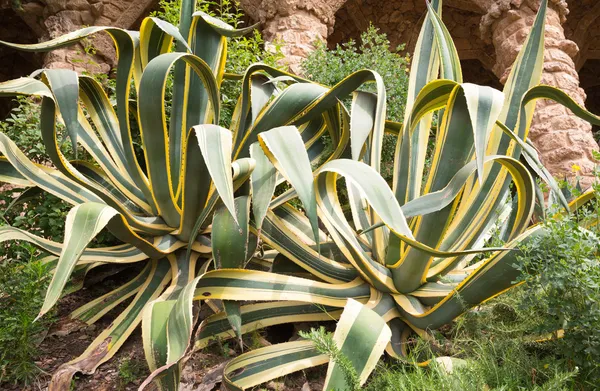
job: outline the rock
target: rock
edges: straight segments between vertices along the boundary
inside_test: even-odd
[[[66,5],[66,9],[69,10],[76,10],[78,11],[89,10],[91,6],[90,5],[86,0],[68,0]]]
[[[44,7],[44,6],[38,3],[27,3],[22,5],[23,11],[25,14],[32,15],[40,16],[43,15]]]
[[[72,10],[64,10],[59,13],[60,17],[64,19],[67,19],[76,26],[78,26],[82,25],[82,14],[80,11]]]
[[[66,10],[67,8],[67,4],[69,0],[50,0],[46,1],[46,7],[48,12],[52,15],[57,13],[61,11],[62,10]]]
[[[85,11],[81,11],[80,15],[81,17],[82,24],[87,25],[93,25],[95,20],[95,16],[93,15],[92,11],[87,10]]]
[[[111,3],[107,3],[104,7],[103,16],[111,20],[112,21],[117,21],[121,15],[124,12],[115,5]]]
[[[91,10],[92,14],[96,17],[102,15],[104,8],[104,4],[100,2],[97,3],[93,4],[92,3]]]
[[[398,23],[402,21],[403,17],[403,13],[400,11],[394,11],[391,15],[389,21],[392,23]]]
[[[461,359],[450,357],[437,357],[435,360],[443,371],[448,374],[451,374],[455,368],[458,368],[467,365],[467,361]]]

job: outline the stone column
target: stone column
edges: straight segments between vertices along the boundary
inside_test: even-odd
[[[335,19],[335,13],[347,0],[332,0],[328,1],[316,0],[240,0],[241,4],[245,12],[253,19],[260,22],[264,38],[267,43],[279,42],[284,56],[283,63],[289,66],[290,71],[296,74],[302,74],[300,65],[303,59],[315,48],[313,44],[316,40],[326,41],[328,35],[332,32]]]
[[[543,100],[538,102],[529,137],[540,152],[543,162],[554,176],[559,178],[575,176],[572,169],[575,164],[580,167],[581,184],[584,189],[591,185],[593,178],[594,162],[591,150],[598,150],[598,146],[593,137],[590,125],[574,116],[569,110],[551,101]],[[514,61],[526,38],[532,25],[539,7],[539,0],[493,0],[487,15],[482,18],[481,30],[483,37],[494,44],[497,60],[493,70],[503,84],[506,81]],[[568,10],[565,0],[551,0],[547,15],[545,41],[544,71],[541,83],[558,87],[567,93],[583,107],[586,97],[585,93],[579,85],[579,77],[573,60],[579,50],[574,42],[566,39],[562,25],[565,21]]]

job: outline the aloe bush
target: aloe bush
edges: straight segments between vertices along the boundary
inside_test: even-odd
[[[579,107],[565,93],[539,84],[543,61],[545,0],[503,92],[463,82],[457,52],[440,18],[441,0],[430,4],[413,59],[404,123],[385,121],[386,99],[382,78],[374,71],[360,70],[330,88],[258,63],[249,67],[241,78],[242,88],[229,130],[219,127],[219,88],[224,77],[227,37],[246,33],[200,12],[194,13],[194,1],[183,1],[179,28],[155,18],[144,19],[139,33],[108,27],[89,27],[37,45],[4,44],[25,50],[42,51],[67,45],[102,30],[113,36],[119,55],[116,85],[116,111],[96,81],[67,70],[43,70],[34,76],[0,84],[0,95],[35,95],[42,99],[41,125],[43,143],[54,167],[41,166],[29,161],[10,139],[0,133],[0,179],[17,185],[40,188],[74,205],[67,216],[64,243],[52,242],[12,227],[0,227],[0,240],[28,240],[51,254],[45,261],[55,270],[39,316],[47,312],[63,294],[77,290],[88,271],[101,264],[145,262],[141,273],[128,283],[72,312],[71,318],[91,324],[129,297],[131,303],[81,356],[60,367],[52,378],[51,389],[67,389],[75,372],[91,373],[112,356],[140,323],[146,359],[152,372],[141,388],[154,381],[161,389],[177,390],[181,368],[191,352],[221,338],[242,338],[242,334],[275,324],[339,320],[332,339],[354,368],[360,385],[365,382],[384,350],[400,361],[406,357],[406,340],[414,332],[428,339],[428,331],[449,322],[469,308],[515,285],[517,245],[545,233],[540,225],[527,230],[536,199],[536,185],[530,171],[548,181],[551,190],[562,196],[526,140],[536,98],[551,98],[564,104],[581,117],[598,124],[600,119]],[[328,363],[325,389],[346,389],[347,377],[337,363],[307,339],[251,350],[229,361],[222,380],[231,390],[244,389],[301,369]],[[513,183],[513,209],[506,223],[506,247],[484,248],[482,242],[496,223],[496,212],[504,203]],[[96,163],[67,160],[57,146],[56,123],[63,122],[73,145],[83,147]],[[392,187],[379,173],[384,132],[398,137]],[[423,179],[432,112],[440,116],[431,168]],[[110,248],[89,248],[89,243],[104,227],[124,243]],[[193,300],[205,302],[215,313],[200,322],[194,336]],[[146,166],[136,160],[131,141],[139,127]],[[164,102],[167,78],[173,70],[173,97],[168,119]],[[351,214],[345,216],[336,189],[345,185]],[[562,198],[565,208],[579,208],[593,193],[587,193],[569,205]],[[275,187],[285,181],[292,187],[274,198]],[[375,94],[361,89],[367,83],[375,85]],[[352,95],[350,111],[340,102]],[[473,260],[480,253],[492,253],[484,260]],[[298,197],[301,209],[290,205]]]

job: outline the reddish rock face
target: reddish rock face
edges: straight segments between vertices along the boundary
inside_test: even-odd
[[[335,14],[346,0],[332,0],[328,1],[318,0],[281,0],[277,1],[265,0],[241,0],[240,2],[244,10],[255,20],[261,22],[264,37],[266,41],[271,42],[277,41],[283,44],[282,51],[285,56],[284,62],[293,73],[301,74],[300,64],[310,51],[314,50],[314,42],[318,40],[325,41],[333,29]]]
[[[153,6],[159,1],[155,0],[134,0],[130,1],[110,0],[40,0],[28,1],[24,0],[22,6],[23,10],[19,12],[22,19],[36,34],[41,41],[52,39],[67,33],[89,25],[104,25],[129,28]],[[86,71],[92,73],[109,73],[114,66],[116,55],[113,42],[107,35],[101,33],[89,39],[83,44],[79,44],[66,48],[53,51],[44,56],[43,66],[47,68],[63,68],[70,69],[80,72]]]
[[[577,118],[567,109],[550,101],[538,101],[529,137],[541,154],[543,162],[553,175],[560,177],[573,175],[572,166],[577,165],[582,170],[577,173],[581,176],[582,188],[588,188],[594,180],[593,172],[595,164],[592,155],[592,150],[598,150],[598,146],[593,137],[591,125]],[[548,11],[545,40],[546,44],[544,62],[544,70],[541,83],[558,87],[567,93],[581,105],[585,105],[586,95],[580,86],[579,77],[574,60],[580,50],[575,42],[566,38],[563,26],[568,10],[564,1],[556,1]],[[512,64],[524,42],[539,6],[539,1],[528,0],[522,1],[519,8],[512,8],[501,13],[492,22],[490,27],[497,60],[493,70],[503,83],[507,77]]]

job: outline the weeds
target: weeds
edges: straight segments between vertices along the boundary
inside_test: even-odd
[[[0,382],[11,382],[22,385],[31,383],[36,377],[40,371],[33,361],[37,354],[37,347],[44,337],[45,332],[53,321],[52,314],[34,322],[43,301],[44,293],[51,277],[48,268],[36,259],[37,249],[28,244],[24,244],[19,247],[22,254],[28,254],[28,258],[23,261],[5,260],[0,261]]]
[[[146,376],[147,370],[146,365],[142,361],[126,358],[121,361],[118,368],[118,379],[119,389],[123,389],[127,384],[138,382]]]
[[[314,328],[307,332],[303,331],[299,331],[299,335],[304,338],[314,342],[316,348],[320,353],[328,355],[331,361],[336,363],[342,371],[345,377],[347,384],[351,385],[351,390],[353,391],[360,390],[360,386],[359,377],[353,365],[348,357],[342,353],[340,349],[335,342],[331,333],[327,332],[325,328],[322,326],[317,329]]]

